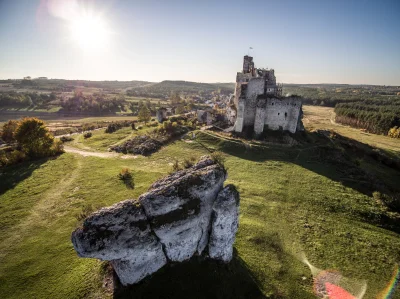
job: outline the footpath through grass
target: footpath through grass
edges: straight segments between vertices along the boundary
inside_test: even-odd
[[[70,234],[79,223],[76,217],[88,205],[95,207],[107,206],[125,199],[138,197],[156,180],[171,171],[174,160],[200,156],[215,150],[225,151],[228,182],[235,184],[239,189],[241,197],[240,224],[235,247],[237,254],[232,265],[226,267],[200,263],[164,270],[128,291],[136,298],[161,298],[178,293],[174,298],[226,298],[236,290],[237,298],[315,298],[312,292],[312,277],[309,269],[297,257],[303,251],[313,265],[323,269],[338,269],[344,276],[367,281],[368,287],[365,298],[374,298],[390,279],[393,267],[400,259],[400,239],[398,234],[373,224],[373,217],[384,213],[382,206],[369,195],[353,186],[342,183],[334,165],[313,158],[313,153],[299,148],[288,149],[276,146],[254,148],[218,138],[210,134],[198,132],[195,142],[177,141],[149,157],[133,159],[84,157],[66,153],[56,159],[38,162],[28,168],[29,163],[20,165],[1,171],[0,190],[0,298],[102,298],[110,296],[102,287],[102,264],[95,260],[78,258],[70,241]],[[128,167],[133,171],[135,190],[128,189],[116,176],[123,167]],[[108,141],[87,140],[84,146],[103,149],[121,139],[112,133]],[[179,294],[178,288],[183,288],[187,294]],[[398,291],[393,298],[400,298]],[[197,273],[187,274],[198,269]],[[381,171],[386,172],[383,165]]]

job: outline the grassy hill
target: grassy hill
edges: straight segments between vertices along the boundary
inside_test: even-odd
[[[367,281],[368,286],[365,298],[374,298],[390,279],[393,267],[400,257],[399,225],[395,214],[371,194],[381,185],[368,182],[371,178],[394,190],[398,190],[399,171],[328,140],[314,134],[309,134],[306,143],[293,148],[246,143],[219,136],[209,132],[197,132],[194,142],[177,141],[149,157],[126,158],[108,156],[103,158],[67,153],[57,158],[21,164],[0,171],[0,298],[106,298],[114,295],[104,284],[106,265],[96,260],[78,258],[70,242],[70,234],[79,223],[78,216],[87,209],[107,206],[128,198],[137,198],[157,179],[171,172],[173,161],[193,157],[197,158],[217,149],[225,154],[228,173],[228,182],[237,185],[241,194],[240,224],[235,247],[235,258],[230,265],[221,265],[211,262],[202,262],[196,259],[184,264],[165,268],[137,285],[127,289],[118,289],[114,298],[245,298],[313,298],[313,280],[310,270],[298,259],[302,251],[314,265],[322,269],[336,269],[346,276],[354,279]],[[77,138],[71,145],[90,151],[105,151],[109,145],[122,141],[133,133],[123,128],[115,137],[96,130],[92,139]],[[116,177],[122,167],[129,167],[134,175],[135,190],[128,189]],[[399,291],[392,298],[400,298]]]

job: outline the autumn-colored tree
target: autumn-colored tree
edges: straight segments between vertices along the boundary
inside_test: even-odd
[[[140,109],[138,115],[138,119],[139,121],[147,123],[151,118],[151,113],[149,109],[148,109],[146,105],[143,105]]]
[[[14,135],[16,130],[18,126],[18,121],[14,120],[9,120],[8,122],[3,125],[1,137],[5,142],[10,143],[15,141]]]
[[[20,122],[14,134],[15,138],[22,150],[24,152],[30,157],[42,157],[54,155],[58,153],[62,152],[62,147],[61,142],[55,141],[53,136],[50,134],[49,130],[45,127],[45,123],[41,120],[36,118],[23,118]]]

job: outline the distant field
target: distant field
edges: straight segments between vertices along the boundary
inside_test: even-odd
[[[376,147],[388,150],[400,156],[400,139],[390,138],[386,136],[363,132],[363,130],[335,123],[335,117],[334,108],[326,107],[304,105],[303,110],[304,114],[303,119],[303,124],[307,130],[323,129],[326,130],[333,130],[342,135]]]
[[[135,120],[138,118],[134,116],[70,116],[64,117],[54,113],[23,111],[25,112],[3,113],[0,112],[0,126],[6,122],[11,119],[18,119],[22,118],[26,116],[39,118],[49,123],[53,122],[56,123],[62,122],[63,123],[73,122],[74,123],[78,122],[82,123],[86,123],[100,121],[108,121],[131,120]]]

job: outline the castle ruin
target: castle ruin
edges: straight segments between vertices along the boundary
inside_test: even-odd
[[[236,82],[235,93],[231,100],[232,107],[236,110],[236,115],[234,131],[239,132],[253,132],[258,136],[262,134],[264,129],[288,131],[292,133],[303,130],[302,120],[302,102],[300,98],[294,96],[282,97],[282,84],[278,84],[273,69],[255,68],[252,56],[245,55],[243,63],[243,70],[237,73]]]

